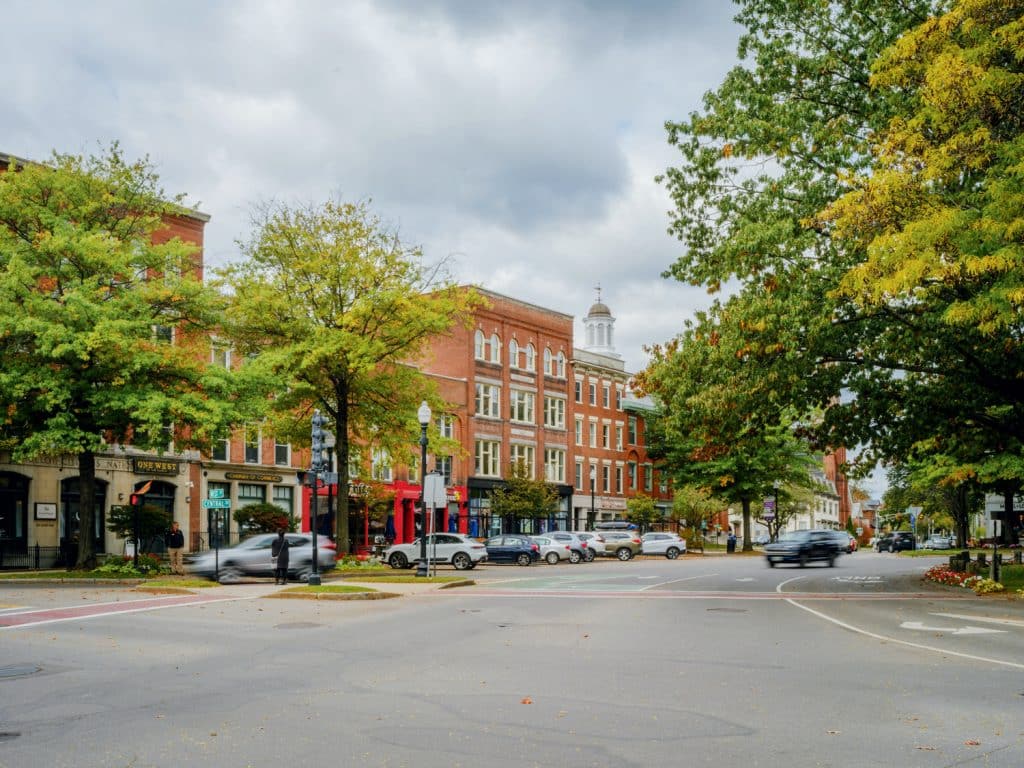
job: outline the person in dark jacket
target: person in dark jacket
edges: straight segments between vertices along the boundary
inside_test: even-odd
[[[278,529],[278,538],[272,542],[271,549],[271,555],[274,560],[275,568],[275,584],[287,584],[289,561],[289,543],[285,535],[284,529]]]
[[[168,552],[171,571],[175,574],[184,575],[185,573],[183,562],[184,537],[177,521],[172,521],[170,530],[165,535],[165,543]]]

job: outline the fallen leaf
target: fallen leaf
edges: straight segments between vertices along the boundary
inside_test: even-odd
[[[924,751],[936,751],[936,748],[932,746],[920,745],[915,745],[916,749]]]
[[[835,730],[827,730],[827,734],[832,735],[838,735],[842,732],[841,731]]]
[[[531,698],[530,697],[526,697],[521,700],[521,704],[531,704],[533,703]]]
[[[980,741],[972,739],[964,741],[966,742],[963,743],[968,746],[978,746],[980,745]]]

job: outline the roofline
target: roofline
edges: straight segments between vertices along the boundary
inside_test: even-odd
[[[550,314],[559,316],[568,320],[573,321],[575,316],[528,302],[493,291],[474,284],[464,284],[460,287],[467,288],[471,288],[483,294],[524,306]]]
[[[204,223],[208,223],[211,219],[211,215],[196,209],[192,209],[182,206],[174,206],[178,209],[175,213],[178,215],[197,220]],[[32,164],[41,164],[31,160],[0,152],[0,164],[22,166]]]

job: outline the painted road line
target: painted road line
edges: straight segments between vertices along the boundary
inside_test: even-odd
[[[185,607],[193,605],[207,605],[223,602],[254,599],[259,596],[245,596],[219,597],[200,595],[187,595],[99,604],[83,605],[63,608],[28,611],[21,613],[0,615],[0,631],[12,629],[25,628],[64,622],[158,610],[168,608]]]
[[[713,577],[719,575],[716,573],[712,574],[708,574],[695,576],[672,580],[654,585],[644,587],[642,591],[653,589],[656,587],[662,587],[671,584],[683,582],[697,579]]]
[[[800,598],[790,593],[783,593],[782,589],[785,585],[805,577],[799,576],[781,583],[776,587],[776,591],[785,596],[787,601],[793,606],[850,631],[885,642],[937,653],[947,656],[953,656],[966,659],[1024,670],[1024,664],[998,659],[960,652],[948,649],[903,640],[869,631],[834,618],[815,609],[797,602]],[[873,596],[859,595],[859,599],[879,599],[880,595]]]
[[[1003,630],[969,626],[956,628],[950,627],[935,627],[923,625],[923,622],[907,621],[899,625],[901,629],[947,633],[954,635],[971,635],[984,634],[1005,633],[1007,630]]]
[[[1024,621],[1020,620],[994,618],[960,614],[944,613],[931,613],[930,615],[948,618],[964,620],[973,622],[997,624],[1014,627],[1020,627],[1024,628]]]
[[[442,590],[421,593],[416,597],[436,597],[447,598],[472,596],[477,597],[508,597],[533,599],[542,598],[562,599],[567,598],[593,599],[664,600],[745,600],[749,601],[768,600],[776,601],[798,599],[808,601],[830,601],[869,602],[926,599],[934,599],[934,593],[898,593],[876,594],[850,593],[801,593],[793,592],[781,594],[774,592],[707,591],[657,592],[645,590],[544,590],[506,590],[473,587],[460,590]],[[970,599],[966,597],[945,599]]]

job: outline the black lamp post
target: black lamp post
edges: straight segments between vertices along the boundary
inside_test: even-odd
[[[590,472],[591,494],[590,523],[590,527],[592,527],[596,521],[596,508],[595,504],[596,482],[597,473],[596,466],[591,465]]]
[[[425,495],[425,485],[427,454],[427,430],[431,417],[431,410],[427,402],[423,401],[418,410],[417,415],[421,430],[420,442],[421,450],[421,490],[420,499],[421,515],[420,556],[416,573],[417,577],[428,577],[427,546],[426,540],[427,530],[427,515]]]
[[[311,510],[312,567],[307,583],[312,586],[317,586],[321,585],[318,563],[318,541],[317,500],[321,473],[323,472],[323,451],[325,444],[326,432],[323,428],[327,421],[317,408],[313,413],[311,435],[312,439],[311,480],[312,491]]]

